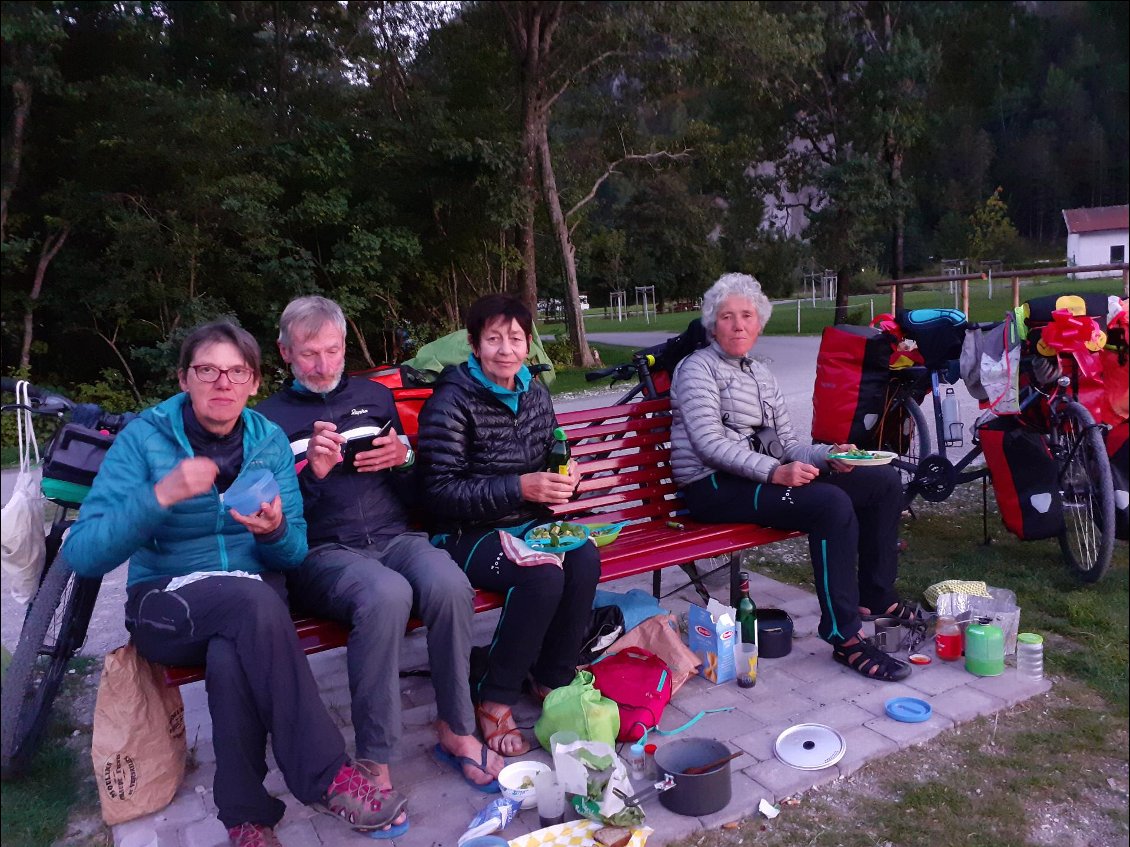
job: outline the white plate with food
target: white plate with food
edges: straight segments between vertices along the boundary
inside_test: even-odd
[[[828,459],[843,462],[844,464],[861,466],[884,465],[889,463],[899,455],[897,453],[879,450],[871,451],[859,450],[849,452],[828,454]]]

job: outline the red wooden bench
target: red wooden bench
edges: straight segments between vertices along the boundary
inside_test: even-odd
[[[683,566],[701,595],[707,596],[694,561],[727,556],[732,600],[737,594],[740,551],[797,536],[799,532],[771,529],[748,524],[701,524],[685,515],[685,505],[669,474],[671,417],[668,398],[559,414],[558,421],[566,430],[573,455],[578,462],[582,477],[576,499],[554,510],[555,516],[582,523],[631,521],[613,542],[601,549],[601,583],[652,572],[654,594],[661,596],[661,570],[674,565]],[[310,654],[346,645],[348,628],[336,622],[313,618],[296,618],[295,624],[303,650]],[[203,679],[203,667],[167,667],[166,682],[173,686]],[[478,590],[475,600],[476,613],[501,607],[502,595]]]

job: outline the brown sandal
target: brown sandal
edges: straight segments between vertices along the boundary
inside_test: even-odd
[[[494,714],[479,704],[476,708],[476,714],[480,721],[480,726],[484,734],[484,741],[491,750],[505,757],[523,755],[530,751],[530,744],[522,735],[515,722],[510,708],[504,707],[501,714]],[[501,742],[491,743],[497,739],[502,739],[512,734],[517,735],[521,742],[518,748],[509,753],[504,752],[501,748]],[[484,725],[484,721],[489,721],[495,725],[495,731],[488,732]],[[507,722],[511,726],[504,727]]]

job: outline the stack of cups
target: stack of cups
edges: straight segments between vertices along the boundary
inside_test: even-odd
[[[1025,632],[1017,635],[1017,667],[1018,675],[1022,678],[1032,680],[1041,680],[1043,676],[1043,638],[1035,633]]]

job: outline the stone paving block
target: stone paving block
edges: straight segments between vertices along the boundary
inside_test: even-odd
[[[769,686],[762,688],[760,682],[752,691],[762,690],[763,696],[756,699],[752,698],[749,706],[743,708],[752,714],[760,723],[772,723],[787,718],[796,713],[817,708],[817,704],[804,695],[802,687],[779,695]]]
[[[646,811],[646,825],[653,830],[653,834],[648,837],[647,843],[648,847],[663,847],[668,844],[688,837],[702,830],[702,825],[698,818],[690,817],[677,814],[662,806],[656,798],[643,803]]]
[[[275,830],[280,841],[287,847],[321,847],[322,843],[311,820],[307,818],[301,820],[291,819],[288,814]]]
[[[792,724],[782,720],[737,737],[731,738],[730,743],[746,751],[749,756],[759,761],[765,761],[775,759],[774,742],[781,732]],[[744,768],[749,768],[748,759],[737,759],[735,764]]]
[[[189,824],[181,832],[181,840],[184,847],[230,847],[226,829],[220,821],[213,816],[207,819]]]
[[[809,684],[789,672],[789,661],[787,657],[778,659],[760,659],[758,663],[758,676],[754,687],[745,689],[735,686],[738,693],[747,700],[759,705],[765,699],[780,697]]]
[[[870,728],[860,726],[842,733],[845,743],[845,755],[836,766],[841,776],[848,776],[870,761],[892,754],[899,749],[898,744]]]
[[[929,719],[923,722],[915,723],[906,723],[890,719],[884,716],[872,719],[866,722],[864,726],[892,740],[902,749],[924,743],[941,732],[954,726],[954,721],[937,713],[933,713]]]
[[[342,819],[325,814],[320,814],[309,819],[308,823],[312,826],[319,843],[329,847],[372,847],[377,843],[396,843],[392,841],[382,842],[376,842],[366,834],[353,831]],[[409,841],[410,831],[402,841],[407,844],[415,842]]]
[[[202,797],[194,792],[178,791],[173,800],[164,808],[155,813],[153,817],[154,826],[182,826],[205,819],[207,815]]]
[[[810,637],[818,637],[818,629],[820,618],[820,612],[816,610],[808,614],[794,614],[790,612],[793,622],[793,630],[794,640]]]
[[[898,697],[910,697],[925,700],[932,703],[934,698],[923,696],[922,692],[906,685],[902,682],[879,682],[869,684],[868,688],[859,694],[845,699],[849,702],[865,710],[875,716],[885,716],[885,705],[888,700]],[[869,682],[860,676],[862,682]],[[917,668],[912,675],[919,673]]]
[[[158,825],[151,814],[140,818],[125,822],[114,828],[115,843],[119,843],[131,835],[149,834],[158,831]],[[173,838],[177,838],[176,834],[177,830],[175,826],[171,828],[166,826],[164,831],[173,833]],[[178,841],[170,840],[171,846]],[[165,842],[161,841],[163,847]]]
[[[831,657],[831,648],[823,642],[814,638],[794,640],[793,649],[789,656],[782,660],[785,670],[791,675],[807,683],[819,682],[828,679],[831,671],[838,670],[841,666],[835,665]]]
[[[945,662],[937,661],[926,667],[924,673],[915,672],[903,682],[908,686],[928,695],[935,695],[955,687],[969,683],[974,677],[965,670],[962,662]]]
[[[400,841],[414,845],[441,844],[454,844],[478,811],[499,795],[479,792],[469,787],[451,771],[445,771],[445,775],[440,778],[426,780],[402,787],[409,799],[410,832]]]
[[[435,733],[428,731],[409,734],[404,737],[392,758],[390,765],[393,784],[412,799],[407,787],[455,772],[436,759],[433,752],[436,742]]]
[[[740,770],[734,770],[731,774],[731,800],[724,808],[712,814],[697,818],[704,829],[715,829],[726,823],[748,817],[753,815],[761,798],[761,786]]]
[[[183,843],[181,836],[181,829],[176,826],[170,826],[165,828],[157,828],[154,830],[158,839],[157,843],[158,847],[182,847]]]
[[[845,702],[839,702],[818,707],[814,710],[803,710],[792,715],[792,723],[813,723],[826,725],[836,730],[841,734],[872,719],[871,713],[853,704]]]
[[[437,717],[435,702],[402,709],[402,724],[406,733],[420,729],[432,727]]]
[[[1014,668],[1006,668],[1004,674],[996,677],[972,677],[972,681],[968,682],[969,687],[1000,699],[1010,706],[1050,690],[1052,684],[1048,677],[1038,681],[1033,681],[1020,677]]]
[[[818,771],[802,770],[785,765],[774,758],[759,763],[744,770],[745,774],[772,793],[772,797],[765,798],[774,804],[786,797],[832,781],[839,777],[835,766]]]
[[[202,730],[198,735],[186,726],[186,736],[189,753],[197,764],[202,765],[208,764],[215,765],[215,752],[211,737],[211,726],[210,721],[207,725],[207,738],[203,734]]]
[[[856,697],[863,696],[879,687],[889,687],[890,683],[867,678],[853,670],[846,673],[836,673],[823,680],[812,683],[802,689],[805,697],[821,705],[840,703],[851,700]]]
[[[1004,708],[1005,702],[999,697],[984,693],[970,684],[953,688],[934,697],[929,701],[935,712],[954,721],[955,724],[967,722],[981,716],[994,713]]]

